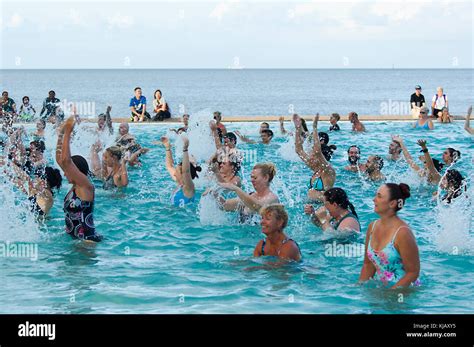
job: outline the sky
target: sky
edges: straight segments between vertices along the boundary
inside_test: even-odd
[[[473,0],[426,0],[282,1],[153,1],[34,1],[0,0],[0,69],[128,68],[412,68],[473,68]]]

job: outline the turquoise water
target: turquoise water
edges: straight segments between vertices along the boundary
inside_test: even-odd
[[[289,210],[290,220],[286,232],[300,244],[303,256],[303,262],[281,265],[272,257],[252,258],[254,247],[262,237],[259,226],[235,225],[235,215],[214,211],[211,201],[202,198],[194,207],[176,208],[169,205],[169,197],[174,185],[164,167],[164,148],[151,144],[167,131],[167,125],[131,126],[131,133],[137,135],[142,144],[152,149],[143,159],[143,168],[130,168],[130,186],[122,191],[103,191],[97,183],[95,218],[97,229],[108,238],[93,249],[85,248],[65,234],[61,201],[69,188],[66,182],[58,195],[51,214],[42,227],[37,227],[28,214],[22,213],[23,205],[11,206],[13,199],[18,203],[20,195],[12,193],[2,181],[0,199],[2,205],[0,235],[2,241],[28,241],[38,243],[38,261],[18,258],[0,258],[1,274],[1,313],[474,313],[474,303],[472,214],[466,217],[460,208],[440,209],[431,198],[432,188],[421,183],[404,164],[387,164],[382,170],[391,181],[409,183],[413,194],[399,215],[411,225],[420,249],[422,287],[401,292],[385,290],[372,284],[356,285],[362,264],[362,257],[330,257],[325,251],[334,241],[349,244],[363,243],[363,235],[357,240],[336,240],[321,233],[302,212],[310,172],[296,157],[288,139],[280,136],[277,124],[271,123],[277,137],[271,145],[239,145],[258,161],[273,161],[279,170],[272,187]],[[364,235],[368,224],[377,217],[373,210],[372,198],[378,186],[364,180],[356,174],[344,172],[346,148],[355,142],[362,148],[362,161],[370,154],[386,155],[391,134],[404,134],[409,149],[414,157],[418,152],[415,139],[425,138],[434,157],[440,159],[442,150],[449,145],[462,151],[462,160],[456,165],[466,177],[473,172],[472,140],[462,128],[462,123],[440,126],[430,133],[412,130],[408,123],[368,123],[367,134],[351,134],[347,123],[341,123],[342,132],[331,135],[331,142],[339,146],[332,161],[338,173],[336,185],[346,189],[360,217]],[[208,140],[192,134],[190,152],[199,158],[207,155],[204,144]],[[258,123],[237,123],[228,125],[229,130],[238,129],[256,138]],[[74,152],[86,155],[86,136],[79,131],[73,146]],[[253,164],[249,159],[243,166],[244,187],[250,191],[249,173]],[[202,178],[196,184],[200,196],[207,184]],[[328,123],[324,122],[319,126],[322,131],[328,128]],[[47,144],[51,150],[55,139],[49,139]]]

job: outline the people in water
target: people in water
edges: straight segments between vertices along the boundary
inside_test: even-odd
[[[432,130],[434,129],[434,125],[428,114],[429,111],[427,107],[421,107],[419,113],[419,119],[413,124],[413,128],[427,130]]]
[[[353,172],[365,172],[366,168],[366,165],[360,163],[360,148],[356,145],[352,145],[348,148],[347,152],[349,164],[343,168],[345,170]]]
[[[177,129],[170,129],[170,131],[172,131],[178,134],[185,133],[188,131],[189,122],[190,116],[189,114],[183,114],[183,116],[181,117],[183,124],[183,126]]]
[[[195,201],[195,186],[193,180],[199,177],[198,174],[202,169],[196,163],[191,161],[188,151],[189,145],[189,139],[186,137],[182,137],[183,145],[183,151],[182,162],[175,166],[174,162],[171,147],[168,137],[161,137],[161,141],[165,148],[166,152],[166,168],[171,178],[176,182],[177,186],[171,195],[171,203],[177,207],[182,207]]]
[[[127,159],[128,166],[141,166],[142,164],[140,160],[141,156],[149,152],[149,148],[145,148],[138,144],[135,137],[129,133],[129,124],[123,121],[119,126],[119,133],[115,142],[117,146],[119,146],[124,154],[123,153],[123,157]]]
[[[33,132],[32,135],[33,140],[40,140],[44,141],[45,139],[45,135],[46,121],[43,119],[39,119],[36,123],[36,131]]]
[[[378,181],[385,180],[385,177],[381,171],[384,165],[384,162],[382,157],[377,155],[372,155],[370,156],[369,156],[365,165],[365,174],[366,172],[368,178],[373,181]]]
[[[266,145],[270,144],[272,139],[273,139],[274,134],[272,130],[268,129],[261,129],[260,131],[260,135],[261,141],[258,142]],[[240,131],[237,130],[233,132],[238,136],[240,140],[246,143],[254,144],[258,143],[255,141],[241,134]]]
[[[221,112],[217,111],[216,110],[213,114],[213,118],[215,122],[216,128],[217,133],[219,138],[221,142],[223,141],[223,137],[227,134],[227,131],[225,126],[222,122],[222,116]]]
[[[452,203],[455,199],[462,195],[464,190],[466,189],[464,178],[461,173],[457,170],[453,169],[446,170],[446,174],[441,178],[440,187],[447,193],[440,199],[448,204]]]
[[[112,107],[108,106],[106,110],[105,114],[103,113],[98,116],[98,125],[97,130],[99,133],[107,130],[110,135],[114,134],[113,133],[113,130],[112,119],[110,114]]]
[[[301,135],[303,139],[306,139],[309,135],[309,133],[305,119],[300,117],[301,124],[301,130],[300,137]],[[291,132],[286,130],[284,126],[284,121],[285,121],[284,117],[279,117],[280,126],[280,130],[283,136],[284,135],[288,135],[292,136],[295,135]],[[299,117],[297,114],[293,114],[293,118],[297,116]]]
[[[418,173],[419,176],[426,178],[428,183],[433,184],[438,184],[441,177],[439,173],[444,165],[437,160],[438,159],[433,159],[429,154],[426,145],[426,141],[420,140],[419,139],[418,143],[422,149],[423,155],[419,157],[419,160],[423,162],[423,168],[420,168],[414,161],[407,149],[401,136],[393,136],[392,139],[399,144],[401,148],[406,161],[413,170]]]
[[[91,149],[92,174],[103,181],[103,188],[106,189],[119,188],[126,187],[129,182],[127,168],[128,159],[123,156],[123,153],[121,148],[117,146],[113,146],[106,149],[103,154],[101,162],[99,154],[101,147],[96,144],[94,144]]]
[[[340,119],[340,115],[337,113],[332,113],[329,121],[331,125],[330,126],[329,131],[339,131],[340,129],[339,124],[338,126],[338,122]]]
[[[399,143],[393,140],[392,140],[389,145],[388,154],[387,159],[390,161],[397,161],[401,159],[402,149]]]
[[[306,204],[304,207],[304,212],[311,217],[312,222],[324,231],[341,231],[360,232],[360,225],[358,216],[352,203],[350,202],[346,192],[341,188],[334,187],[324,192],[324,205],[317,210],[310,204]]]
[[[235,192],[238,197],[227,199],[225,199],[221,196],[216,196],[222,209],[226,211],[239,211],[239,223],[247,223],[252,221],[254,215],[259,212],[262,207],[279,202],[278,196],[272,191],[270,186],[272,181],[276,174],[276,169],[274,163],[258,163],[253,168],[250,177],[254,192],[248,193],[233,183],[219,183],[220,186],[226,190]]]
[[[72,185],[64,200],[65,224],[66,231],[72,238],[92,242],[98,242],[104,238],[96,232],[93,215],[95,195],[94,186],[89,178],[89,167],[85,158],[79,155],[71,156],[70,145],[71,137],[75,124],[75,117],[72,116],[61,126],[58,138],[56,150],[56,161],[63,171],[65,176]]]
[[[301,135],[302,130],[301,119],[296,113],[293,117],[293,121],[295,125],[296,132],[295,137],[295,148],[296,152],[303,162],[311,169],[313,173],[310,179],[308,189],[308,199],[311,201],[324,201],[323,195],[325,190],[331,188],[334,184],[336,176],[335,170],[329,162],[332,152],[329,151],[323,154],[321,142],[315,139],[319,139],[318,131],[317,127],[319,119],[319,115],[316,115],[313,122],[313,145],[310,153],[306,153],[303,147],[303,140]]]
[[[296,261],[301,260],[301,252],[297,243],[285,234],[284,230],[288,224],[288,215],[283,205],[277,204],[272,204],[264,207],[260,210],[261,218],[260,224],[262,228],[262,232],[265,236],[265,238],[259,241],[256,246],[254,252],[254,257],[267,256],[275,256],[282,259]]]
[[[370,223],[366,232],[365,251],[363,266],[360,274],[359,281],[364,282],[372,279],[384,286],[394,289],[414,285],[419,285],[420,263],[418,246],[415,238],[408,224],[398,217],[397,213],[405,206],[405,202],[410,196],[410,187],[405,184],[386,183],[379,188],[374,198],[374,211],[381,218]]]
[[[348,118],[352,125],[352,131],[355,132],[365,132],[366,130],[366,129],[362,122],[359,121],[358,114],[355,112],[351,112],[348,114]]]
[[[451,116],[447,107],[443,107],[442,111],[439,114],[438,122],[443,123],[452,123],[453,119],[453,117]]]

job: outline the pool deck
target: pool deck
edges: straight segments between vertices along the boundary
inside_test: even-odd
[[[222,122],[224,123],[243,122],[265,122],[263,121],[271,122],[277,121],[283,116],[287,122],[292,120],[292,115],[286,115],[254,116],[225,116],[224,114]],[[382,116],[378,115],[359,115],[359,121],[377,121],[381,122],[392,121],[414,121],[415,119],[410,115],[386,115]],[[131,122],[129,118],[113,118],[113,121],[119,123],[123,122],[139,124],[155,124],[180,123],[182,118],[171,118],[164,121],[151,121],[134,123],[136,122]],[[307,121],[312,121],[315,115],[302,115],[299,117],[303,118]],[[330,115],[320,115],[320,121],[329,121]],[[453,120],[465,120],[465,116],[454,115]],[[348,121],[348,116],[341,116],[341,121]],[[96,122],[96,119],[83,119],[87,122]],[[434,120],[436,124],[439,121]]]

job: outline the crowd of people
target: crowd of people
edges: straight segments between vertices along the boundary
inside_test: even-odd
[[[294,113],[291,120],[295,131],[286,130],[284,117],[279,119],[281,135],[294,142],[295,153],[308,168],[307,202],[301,209],[308,217],[308,222],[318,226],[324,232],[358,234],[362,232],[356,208],[350,201],[349,194],[337,185],[337,170],[357,173],[380,185],[374,198],[374,211],[380,218],[370,223],[366,233],[365,257],[360,276],[361,282],[373,279],[393,288],[419,285],[420,261],[416,239],[408,224],[397,215],[411,195],[409,185],[386,182],[383,172],[384,161],[406,161],[407,165],[431,185],[439,185],[444,192],[441,200],[448,205],[461,196],[466,188],[466,181],[461,172],[450,167],[462,157],[460,151],[448,146],[439,160],[433,158],[424,139],[417,141],[422,154],[418,159],[424,164],[418,165],[411,155],[401,136],[392,136],[387,156],[369,155],[365,163],[361,162],[361,148],[353,143],[347,147],[347,166],[337,169],[330,161],[338,146],[330,143],[329,133],[320,131],[319,113],[314,117],[311,130],[304,118]],[[54,203],[56,193],[65,178],[72,186],[64,198],[65,230],[72,238],[91,243],[102,242],[103,236],[96,230],[94,222],[95,186],[91,179],[102,181],[102,189],[115,189],[125,187],[129,184],[128,170],[130,166],[140,167],[148,148],[142,147],[131,133],[127,122],[121,123],[113,145],[105,148],[100,140],[90,144],[89,161],[83,155],[71,155],[71,142],[76,124],[81,120],[73,109],[71,116],[65,120],[54,91],[50,91],[44,102],[34,133],[28,134],[23,127],[15,127],[11,120],[16,114],[15,104],[5,91],[2,96],[2,129],[6,137],[1,143],[0,164],[11,182],[27,197],[31,211],[40,216],[46,216]],[[170,203],[178,208],[195,203],[199,197],[193,180],[204,174],[217,184],[207,188],[200,196],[212,195],[222,211],[237,212],[239,223],[260,223],[262,232],[265,236],[255,247],[254,256],[272,256],[295,261],[301,260],[302,254],[297,242],[285,234],[289,217],[277,194],[272,188],[272,182],[277,174],[277,166],[270,162],[261,162],[253,166],[249,177],[254,191],[244,191],[240,171],[244,158],[238,147],[239,140],[249,144],[270,144],[275,135],[268,122],[259,124],[260,140],[254,140],[238,131],[227,131],[220,112],[215,112],[209,122],[209,131],[213,139],[213,155],[204,163],[199,163],[189,153],[190,141],[188,137],[190,115],[183,114],[181,127],[172,131],[180,136],[182,156],[179,163],[175,162],[176,151],[170,139],[164,135],[157,143],[165,148],[164,166],[176,185],[170,196]],[[151,118],[146,108],[146,100],[138,86],[130,103],[131,121],[162,120],[170,117],[169,109],[159,89],[155,92],[153,104],[155,116]],[[50,117],[56,117],[50,126],[55,128],[57,139],[55,160],[60,171],[45,160],[45,129]],[[418,107],[420,115],[416,128],[432,129],[421,93],[421,87],[417,86],[412,107]],[[99,114],[94,132],[114,135],[110,105],[104,114]],[[440,88],[438,97],[433,99],[433,116],[441,117],[448,101]],[[364,133],[368,130],[354,111],[347,114],[354,132]],[[32,117],[36,112],[25,96],[18,115]],[[329,132],[334,137],[339,129],[340,114],[333,113],[330,118]],[[470,134],[474,133],[469,123],[472,106],[466,118],[465,130]],[[24,141],[30,142],[27,149]]]

